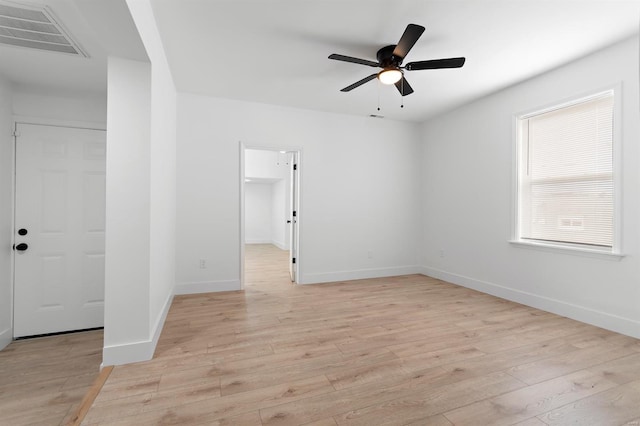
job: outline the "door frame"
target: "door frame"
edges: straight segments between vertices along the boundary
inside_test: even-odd
[[[16,189],[17,159],[17,146],[16,148],[17,138],[16,133],[18,124],[49,126],[56,127],[75,128],[89,130],[94,130],[107,131],[106,123],[96,122],[53,119],[20,115],[12,115],[12,142],[11,146],[12,150],[12,168],[11,197],[10,201],[11,205],[11,248],[15,243],[16,215],[16,198],[17,194]],[[11,286],[10,309],[11,324],[10,327],[12,341],[15,337],[14,332],[15,282],[15,251],[11,250],[10,266]]]
[[[248,145],[240,140],[239,147],[239,215],[240,219],[239,236],[239,250],[240,260],[239,264],[240,268],[239,274],[240,278],[240,289],[245,290],[245,151],[249,149],[255,150],[272,151],[280,151],[293,152],[297,153],[297,167],[298,175],[296,193],[297,206],[296,213],[297,217],[296,250],[296,279],[292,284],[300,284],[304,262],[300,261],[301,257],[301,247],[302,223],[300,219],[302,207],[302,199],[301,195],[302,179],[301,167],[302,159],[302,147],[262,145]]]

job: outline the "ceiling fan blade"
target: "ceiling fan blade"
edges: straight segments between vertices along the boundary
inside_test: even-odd
[[[414,91],[408,82],[403,75],[402,79],[395,83],[395,85],[398,90],[402,96],[406,96],[413,93]]]
[[[379,67],[379,63],[371,61],[347,56],[338,54],[332,54],[327,58],[331,59],[336,60],[353,63],[365,65],[373,67]]]
[[[405,69],[410,71],[417,70],[433,69],[450,68],[459,68],[463,66],[466,59],[463,57],[459,57],[457,58],[452,58],[432,60],[421,61],[413,62],[406,64]]]
[[[376,73],[362,79],[355,83],[340,90],[343,92],[348,92],[376,78],[377,77],[377,73]]]
[[[393,55],[402,59],[404,59],[411,49],[415,44],[425,30],[426,29],[422,26],[414,24],[409,24],[405,30],[394,50]]]

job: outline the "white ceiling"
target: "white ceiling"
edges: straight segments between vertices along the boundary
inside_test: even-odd
[[[177,87],[181,91],[311,109],[361,115],[378,114],[398,120],[419,121],[553,68],[627,37],[639,31],[640,4],[638,0],[345,0],[151,0]],[[405,98],[405,107],[400,109],[401,99],[395,87],[382,85],[374,80],[348,93],[338,90],[375,72],[374,68],[326,59],[329,54],[336,53],[375,61],[377,49],[390,44],[396,44],[408,23],[423,25],[426,30],[404,62],[462,56],[468,59],[463,69],[428,70],[407,72],[406,77],[416,92]],[[380,98],[381,112],[376,110]]]
[[[360,115],[379,114],[392,119],[418,122],[479,97],[544,72],[637,33],[639,28],[640,0],[151,0],[177,88],[182,91],[221,97],[318,110]],[[46,4],[91,57],[87,59],[0,45],[0,72],[18,84],[66,90],[104,92],[106,87],[106,57],[112,54],[145,61],[146,54],[126,9],[125,0],[27,0],[31,4]],[[379,48],[397,42],[408,23],[423,25],[426,30],[404,62],[462,56],[468,59],[463,69],[425,70],[405,73],[415,92],[404,98],[405,107],[400,109],[401,99],[394,86],[383,86],[374,80],[348,93],[341,93],[340,89],[372,73],[374,68],[326,59],[331,52],[373,60]]]
[[[111,54],[131,59],[148,60],[143,46],[124,0],[31,0],[23,1],[0,0],[3,4],[19,7],[23,5],[38,7],[46,6],[58,23],[60,23],[88,55],[88,58],[72,55],[11,46],[0,44],[0,72],[17,86],[24,89],[45,90],[51,92],[86,92],[106,94],[107,74],[107,55]]]

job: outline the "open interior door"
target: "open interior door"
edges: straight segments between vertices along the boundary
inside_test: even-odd
[[[298,189],[299,177],[298,158],[299,154],[296,152],[291,152],[291,159],[290,166],[291,176],[290,180],[291,184],[289,218],[288,222],[290,226],[289,239],[290,257],[289,268],[291,281],[295,283],[297,282],[298,249]]]

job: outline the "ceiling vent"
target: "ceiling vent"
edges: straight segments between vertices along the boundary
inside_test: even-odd
[[[87,57],[87,55],[54,18],[52,12],[45,7],[28,6],[12,2],[0,1],[0,44],[57,52]]]

